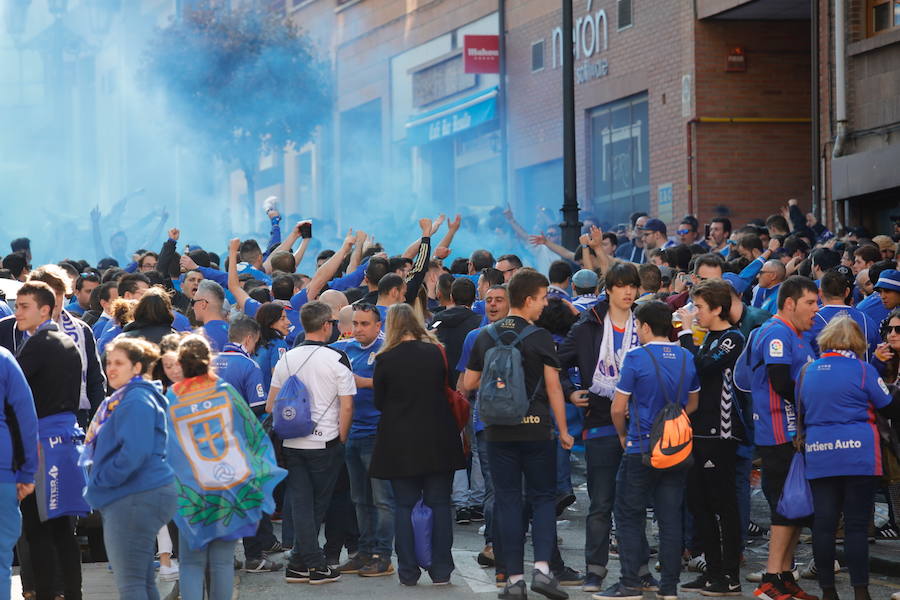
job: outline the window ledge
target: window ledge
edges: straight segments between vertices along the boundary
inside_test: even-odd
[[[337,13],[341,12],[347,9],[360,3],[363,0],[351,0],[343,4],[335,7],[334,12]]]
[[[895,44],[900,43],[900,28],[896,28],[876,35],[857,42],[850,43],[847,50],[848,56],[853,56],[873,51],[880,48]]]

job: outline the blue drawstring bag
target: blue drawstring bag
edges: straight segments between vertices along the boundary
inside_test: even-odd
[[[793,457],[780,499],[777,506],[777,512],[788,519],[799,519],[807,517],[814,513],[814,505],[810,486],[805,474],[805,457],[803,453],[797,451]]]
[[[418,565],[425,569],[430,568],[432,561],[432,545],[433,513],[432,509],[424,503],[423,499],[420,499],[413,508],[411,514],[411,521],[413,530],[415,555]]]

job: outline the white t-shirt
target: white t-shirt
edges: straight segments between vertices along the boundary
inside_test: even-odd
[[[340,401],[338,396],[352,396],[356,394],[356,387],[349,358],[341,351],[317,342],[308,341],[285,353],[279,360],[274,369],[271,381],[271,387],[282,388],[289,377],[296,374],[307,388],[311,397],[310,410],[312,420],[318,425],[310,436],[283,440],[284,447],[298,449],[320,449],[325,447],[326,443],[339,436],[339,423]]]

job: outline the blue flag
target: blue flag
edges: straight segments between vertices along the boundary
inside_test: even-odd
[[[234,388],[222,380],[211,376],[198,376],[175,384],[168,392],[168,459],[175,472],[178,497],[178,508],[175,518],[180,534],[187,537],[191,549],[200,550],[214,540],[234,540],[255,534],[262,514],[274,512],[273,489],[288,473],[277,466],[273,448],[259,421]]]

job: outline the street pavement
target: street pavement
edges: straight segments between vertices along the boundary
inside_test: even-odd
[[[480,568],[475,559],[483,544],[483,537],[478,534],[479,523],[463,526],[455,526],[453,552],[456,568],[449,586],[431,587],[427,573],[423,573],[417,587],[400,586],[396,575],[377,578],[364,578],[354,575],[346,575],[338,582],[321,586],[284,583],[283,572],[260,574],[236,573],[235,599],[250,600],[273,600],[326,597],[330,600],[418,600],[424,598],[439,600],[463,598],[492,598],[498,591],[494,586],[494,570]],[[561,554],[567,565],[583,571],[584,526],[588,500],[580,464],[573,467],[573,481],[576,485],[576,503],[566,510],[558,524]],[[871,576],[870,592],[873,600],[889,600],[891,594],[900,591],[900,541],[880,541],[870,546],[872,562],[893,565],[893,577],[874,572]],[[84,584],[84,599],[89,600],[114,600],[118,599],[112,574],[104,563],[83,564]],[[746,563],[741,570],[744,598],[753,599],[754,584],[742,579],[747,573],[761,569],[764,565],[768,547],[766,538],[751,538],[745,553]],[[752,513],[754,521],[767,527],[767,506],[757,487],[752,498]],[[808,529],[797,552],[797,562],[802,565],[809,563],[813,554]],[[848,575],[845,568],[837,577],[838,593],[845,599],[853,597]],[[609,563],[610,573],[604,584],[614,583],[618,579],[619,565],[617,557],[612,556]],[[160,598],[175,600],[171,593],[174,584],[159,582]],[[591,595],[575,587],[567,589],[572,599],[588,599]],[[820,594],[817,582],[803,579],[800,585],[813,594]],[[19,579],[14,575],[12,598],[22,598]],[[650,522],[648,531],[650,542],[654,545],[656,534],[655,524]],[[697,574],[682,572],[681,581],[686,582],[694,578]],[[286,563],[287,555],[274,555],[273,559]],[[526,545],[526,561],[531,560],[531,547]],[[884,515],[884,505],[877,511],[881,519]],[[280,539],[280,524],[275,523],[275,530]],[[654,600],[655,594],[645,594],[646,600]],[[242,547],[237,544],[238,554],[241,559]],[[538,594],[530,593],[530,598],[542,598]],[[679,593],[685,598],[698,595]],[[530,573],[531,565],[526,563],[526,572]]]
[[[451,586],[431,587],[427,572],[423,574],[416,587],[401,586],[396,575],[377,578],[364,578],[354,575],[343,575],[340,581],[322,586],[284,583],[283,573],[242,574],[238,596],[243,600],[273,600],[326,597],[330,600],[418,600],[424,598],[439,600],[463,598],[492,598],[498,591],[494,585],[494,570],[480,568],[475,559],[483,544],[483,538],[477,534],[479,524],[455,526],[453,552],[456,569],[451,578]],[[561,539],[560,550],[566,564],[578,570],[584,570],[583,554],[585,535],[584,521],[588,506],[587,494],[583,484],[576,489],[577,502],[565,512],[558,524],[558,535]],[[746,574],[764,568],[768,545],[766,538],[753,538],[745,552],[746,563],[741,571],[744,598],[752,599],[756,585],[743,579]],[[900,591],[900,578],[872,574],[870,592],[873,600],[889,600],[891,594]],[[759,524],[767,524],[767,506],[760,492],[753,496],[753,517]],[[895,555],[900,562],[900,541],[880,541],[873,546],[880,554]],[[844,598],[853,598],[848,575],[845,568],[837,577],[838,593]],[[810,538],[806,530],[805,541],[798,549],[797,562],[806,565],[813,555]],[[617,557],[611,557],[609,564],[610,573],[604,583],[611,584],[618,580],[619,566]],[[573,600],[590,598],[590,594],[581,591],[580,587],[566,588]],[[800,584],[811,593],[820,594],[817,582],[803,579]],[[682,572],[681,581],[686,582],[696,578],[696,573]],[[651,524],[649,531],[652,546],[655,538],[655,525]],[[679,593],[684,598],[701,598],[696,594]],[[531,547],[526,545],[526,562],[531,559]],[[654,600],[655,594],[647,593],[644,599]],[[529,598],[543,598],[530,591]],[[531,565],[526,563],[526,572],[530,573]]]

